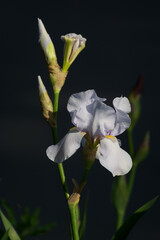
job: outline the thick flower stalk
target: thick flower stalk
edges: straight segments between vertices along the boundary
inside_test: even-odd
[[[120,147],[119,142],[116,137],[125,131],[129,127],[131,122],[128,114],[131,110],[129,100],[125,97],[118,97],[113,100],[113,105],[115,109],[103,103],[106,99],[98,97],[94,90],[87,90],[89,91],[82,92],[75,94],[71,95],[68,102],[67,108],[70,114],[73,125],[74,124],[75,128],[70,129],[66,135],[58,144],[48,147],[46,152],[49,159],[57,163],[61,163],[70,157],[79,149],[81,145],[82,139],[84,139],[84,145],[89,145],[90,149],[93,148],[94,155],[91,160],[92,162],[94,158],[99,159],[101,165],[107,169],[115,176],[127,174],[130,170],[132,166],[132,161],[130,155]]]

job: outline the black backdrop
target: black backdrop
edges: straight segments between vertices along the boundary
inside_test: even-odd
[[[86,47],[71,67],[66,83],[60,95],[59,114],[59,138],[63,137],[71,126],[70,118],[66,108],[67,101],[70,95],[83,90],[94,89],[100,97],[106,97],[110,104],[114,97],[123,95],[127,96],[140,74],[144,74],[144,90],[142,100],[142,111],[140,120],[136,127],[134,135],[135,145],[139,144],[147,130],[151,130],[151,148],[149,156],[144,163],[139,166],[128,213],[132,212],[137,208],[154,197],[159,193],[159,170],[160,166],[159,141],[159,90],[160,73],[159,75],[160,55],[160,5],[155,1],[131,1],[124,3],[120,1],[87,1],[81,0],[53,1],[6,1],[2,0],[1,5],[1,35],[0,54],[1,58],[0,131],[0,181],[1,197],[10,202],[18,214],[22,212],[25,206],[30,206],[32,210],[37,206],[42,207],[41,224],[56,220],[58,224],[56,228],[45,236],[40,237],[36,239],[69,239],[68,215],[62,190],[60,186],[56,164],[52,163],[45,155],[45,150],[52,142],[52,136],[49,128],[41,116],[37,85],[37,74],[41,76],[51,96],[52,92],[46,67],[38,42],[37,17],[41,18],[54,43],[60,65],[62,63],[63,45],[60,36],[71,32],[80,33],[87,38]],[[110,203],[110,191],[113,178],[111,174],[96,161],[90,173],[86,190],[90,190],[90,203],[89,207],[86,239],[109,239],[112,235],[115,225],[115,213]],[[129,235],[128,240],[151,239],[160,239],[159,226],[159,201],[140,221]],[[64,166],[69,184],[72,190],[71,177],[80,180],[83,171],[83,164],[80,149],[73,157],[65,162]],[[127,143],[125,134],[121,137],[123,146],[127,150]],[[81,199],[83,204],[85,193]]]

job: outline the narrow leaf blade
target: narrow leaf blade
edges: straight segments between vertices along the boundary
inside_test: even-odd
[[[11,223],[15,225],[17,224],[16,218],[15,220],[14,212],[12,208],[9,204],[9,202],[8,204],[4,198],[3,200],[2,198],[1,203],[7,214],[9,221],[13,222]]]
[[[9,229],[8,232],[7,230],[1,239],[2,240],[7,240],[9,236]]]
[[[1,218],[6,231],[10,231],[8,233],[10,239],[13,240],[20,240],[20,238],[10,222],[5,216],[0,209],[0,216]]]
[[[124,223],[117,231],[113,237],[112,236],[112,240],[125,240],[127,236],[131,230],[140,218],[151,208],[159,197],[160,196],[158,196],[154,198],[142,206],[133,213]]]

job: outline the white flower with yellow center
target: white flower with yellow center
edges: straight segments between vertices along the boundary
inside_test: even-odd
[[[129,127],[131,122],[128,114],[131,110],[129,100],[125,97],[118,97],[113,100],[113,105],[115,110],[111,107],[103,103],[107,99],[99,98],[94,90],[88,90],[88,91],[77,93],[70,96],[68,103],[67,108],[70,114],[72,122],[75,127],[76,128],[72,128],[58,144],[48,147],[47,151],[47,155],[49,159],[57,163],[60,163],[72,156],[80,147],[83,136],[85,141],[92,140],[93,144],[96,143],[96,158],[99,159],[101,165],[107,169],[115,176],[127,174],[130,170],[132,166],[132,161],[130,155],[120,147],[119,143],[116,137],[117,136],[125,131]]]

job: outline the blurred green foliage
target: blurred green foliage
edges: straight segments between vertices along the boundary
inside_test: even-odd
[[[6,234],[4,230],[0,229],[0,238],[4,240],[10,238],[10,226],[12,230],[13,229],[16,229],[19,236],[21,240],[23,240],[30,236],[36,236],[41,235],[46,233],[56,226],[56,223],[54,222],[49,223],[41,226],[40,223],[40,208],[36,208],[32,213],[28,207],[25,208],[24,211],[20,217],[19,220],[16,219],[15,214],[12,208],[6,201],[7,200],[1,200],[1,205],[6,212],[7,214],[7,219],[1,211],[1,219],[5,228],[6,232]],[[7,221],[7,226],[6,224]]]

